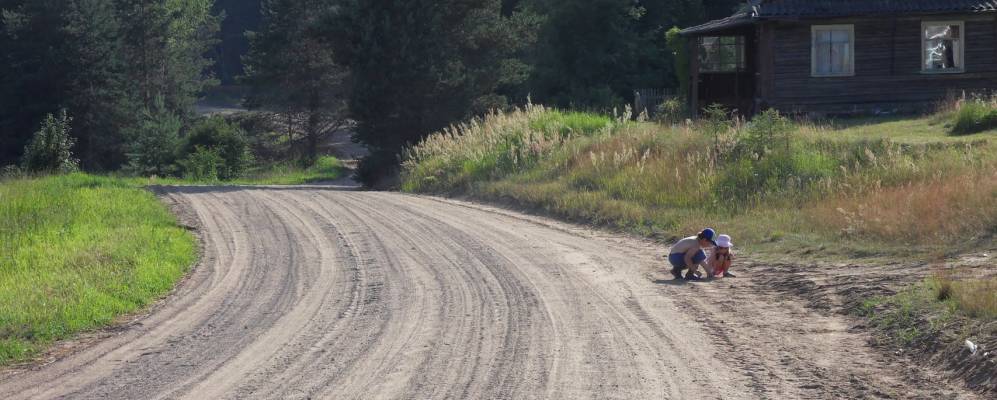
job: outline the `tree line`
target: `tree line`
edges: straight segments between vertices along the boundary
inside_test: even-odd
[[[606,109],[628,102],[634,88],[676,86],[672,61],[664,38],[666,30],[729,14],[740,2],[731,0],[263,0],[258,13],[258,28],[248,34],[248,53],[243,58],[241,83],[249,87],[247,106],[301,116],[306,146],[305,158],[314,158],[317,145],[330,126],[349,117],[357,122],[355,139],[372,150],[358,173],[368,184],[391,175],[401,148],[456,121],[528,101],[573,108]],[[85,169],[110,170],[127,165],[146,132],[178,125],[183,136],[194,119],[193,104],[206,87],[215,84],[211,57],[219,58],[219,26],[225,14],[242,15],[257,2],[216,4],[211,0],[0,0],[0,166],[16,161],[44,118],[65,109],[72,120],[74,151]],[[237,24],[221,39],[236,40]]]

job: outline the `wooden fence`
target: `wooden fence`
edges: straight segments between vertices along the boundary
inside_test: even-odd
[[[667,99],[676,97],[676,91],[673,89],[661,89],[650,88],[646,89],[638,89],[634,90],[634,106],[633,110],[635,116],[645,112],[649,117],[653,117],[659,106],[664,103]]]

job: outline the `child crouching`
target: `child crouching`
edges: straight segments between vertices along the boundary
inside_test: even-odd
[[[730,235],[719,235],[716,241],[716,245],[708,258],[706,270],[714,277],[727,277],[732,278],[736,276],[729,272],[733,260],[733,256],[731,249],[733,246]]]

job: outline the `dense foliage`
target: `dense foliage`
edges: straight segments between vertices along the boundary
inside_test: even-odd
[[[160,97],[168,110],[185,120],[191,118],[196,97],[212,80],[206,72],[212,64],[205,56],[214,44],[219,18],[211,13],[213,0],[0,0],[0,114],[0,164],[7,164],[18,158],[28,139],[45,115],[65,109],[73,120],[73,134],[83,167],[90,169],[114,169],[126,163],[131,131],[135,132],[142,123],[142,110],[152,107]]]
[[[57,117],[51,114],[47,115],[41,126],[25,149],[21,167],[27,172],[45,172],[49,173],[62,172],[71,172],[76,170],[78,161],[74,159],[71,150],[74,142],[70,135],[71,128],[70,123],[71,119],[63,109]]]
[[[535,21],[530,15],[514,10],[505,10],[501,0],[458,1],[454,0],[389,0],[375,1],[347,0],[329,24],[328,35],[338,46],[342,61],[351,68],[353,87],[350,103],[351,113],[358,121],[357,139],[371,149],[374,155],[361,166],[361,176],[370,183],[385,175],[397,153],[405,146],[415,143],[428,133],[479,112],[506,105],[507,99],[496,92],[499,88],[518,84],[525,79],[525,65],[517,57],[518,51],[530,43]]]
[[[607,109],[630,102],[634,89],[676,87],[675,47],[669,48],[664,33],[673,26],[687,26],[732,13],[740,1],[668,0],[598,0],[579,2],[544,0],[372,0],[257,0],[236,2],[231,0],[0,0],[0,166],[17,162],[27,142],[44,117],[65,108],[72,119],[73,150],[86,170],[112,170],[126,165],[141,173],[173,174],[182,155],[168,151],[169,144],[184,138],[194,122],[192,104],[214,81],[212,70],[230,84],[241,74],[250,92],[245,104],[283,119],[289,155],[313,162],[325,135],[351,119],[357,121],[356,139],[373,152],[362,164],[361,175],[369,184],[394,171],[401,150],[449,124],[527,101],[589,109]]]
[[[537,102],[580,108],[609,108],[630,102],[634,89],[676,87],[672,50],[668,50],[664,33],[675,25],[686,26],[703,21],[707,15],[730,14],[739,1],[706,2],[699,0],[600,0],[580,2],[545,0],[510,1],[482,0],[477,1],[340,1],[325,32],[339,45],[339,59],[352,70],[351,114],[360,124],[356,138],[374,151],[361,166],[360,176],[368,183],[375,182],[397,163],[399,150],[450,124],[510,104],[523,104],[529,95]]]
[[[318,146],[325,135],[343,125],[346,112],[346,96],[344,82],[347,76],[346,69],[336,62],[332,47],[322,36],[314,33],[322,14],[316,11],[330,9],[336,0],[266,0],[263,4],[263,18],[260,30],[249,34],[250,52],[245,59],[246,75],[244,81],[250,86],[250,93],[245,105],[255,109],[263,109],[283,113],[293,124],[297,119],[302,121],[303,140],[300,146],[292,146],[310,163],[318,158]],[[293,132],[290,125],[287,130]]]

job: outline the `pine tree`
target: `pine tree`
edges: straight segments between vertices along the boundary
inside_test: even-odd
[[[22,151],[41,121],[49,114],[57,113],[62,106],[66,93],[68,69],[66,56],[62,50],[67,39],[63,30],[62,10],[66,7],[66,0],[0,0],[0,164],[12,163],[19,159]]]
[[[268,0],[263,3],[263,21],[259,31],[250,34],[250,52],[245,59],[246,76],[245,81],[252,89],[246,105],[252,108],[268,109],[282,113],[289,121],[288,131],[293,143],[293,130],[291,126],[296,118],[304,121],[305,156],[308,162],[317,159],[318,144],[322,137],[344,123],[346,107],[344,81],[347,76],[346,69],[337,64],[333,50],[315,30],[321,11],[332,9],[335,2],[328,0]]]
[[[345,3],[330,26],[329,35],[337,40],[346,62],[352,70],[353,87],[350,102],[351,113],[359,122],[356,138],[373,151],[361,166],[360,177],[370,185],[388,174],[397,163],[397,155],[404,146],[416,143],[423,137],[452,123],[506,104],[506,99],[497,93],[501,87],[514,85],[525,76],[525,66],[515,58],[521,48],[529,44],[533,20],[523,13],[504,14],[502,0],[352,0]]]
[[[545,23],[540,32],[538,43],[529,61],[536,67],[528,85],[536,101],[563,106],[608,108],[628,103],[635,88],[675,87],[672,57],[665,40],[665,33],[670,27],[690,25],[702,19],[703,9],[701,0],[592,0],[581,2],[553,0],[526,0],[529,7],[545,17]]]
[[[91,170],[117,166],[123,162],[124,139],[121,130],[114,127],[129,127],[134,110],[130,103],[126,85],[125,66],[121,57],[120,25],[115,10],[114,0],[71,0],[66,8],[64,30],[68,39],[63,46],[68,65],[66,105],[72,112],[75,122],[74,131],[79,140],[77,152],[83,156],[83,165]]]
[[[212,63],[204,56],[214,44],[219,18],[211,14],[213,0],[0,0],[0,151],[0,165],[16,160],[34,129],[45,115],[65,108],[75,120],[74,132],[86,169],[113,169],[125,162],[126,140],[123,132],[130,132],[139,122],[140,110],[151,107],[156,97],[163,97],[170,111],[187,119],[193,115],[193,104],[198,94],[213,81],[207,73]]]

